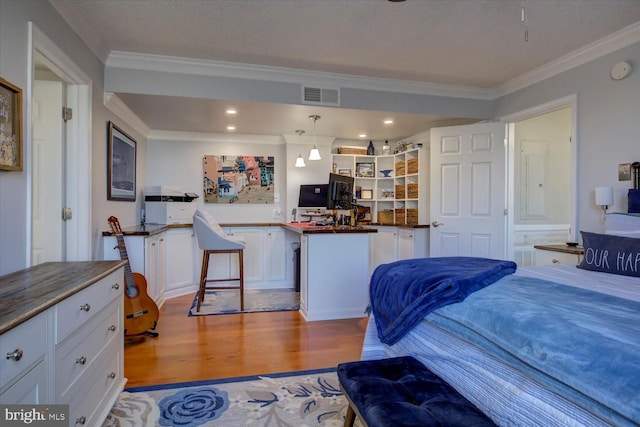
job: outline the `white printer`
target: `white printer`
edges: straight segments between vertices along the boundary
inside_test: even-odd
[[[193,220],[193,216],[197,207],[196,199],[200,196],[194,193],[188,193],[181,190],[177,187],[159,186],[149,186],[145,188],[145,222],[157,224],[191,224]]]

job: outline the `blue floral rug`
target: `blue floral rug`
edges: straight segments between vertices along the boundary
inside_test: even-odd
[[[102,427],[131,426],[139,427],[158,426],[181,426],[185,427],[208,426],[233,427],[242,426],[276,426],[280,427],[323,426],[343,426],[348,404],[340,389],[335,368],[320,370],[294,372],[268,375],[134,388],[126,389],[120,396]]]
[[[219,314],[244,313],[274,311],[292,311],[299,310],[299,293],[291,289],[267,289],[265,290],[244,290],[244,310],[240,312],[239,290],[207,290],[199,312],[196,311],[197,293],[188,315],[193,316]]]

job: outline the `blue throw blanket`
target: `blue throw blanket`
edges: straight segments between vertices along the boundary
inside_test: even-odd
[[[513,275],[469,296],[464,303],[442,307],[425,319],[478,345],[496,357],[526,373],[551,390],[580,405],[613,425],[640,425],[640,303],[600,293],[537,279]]]
[[[397,342],[425,316],[437,308],[462,301],[470,294],[498,280],[506,275],[514,273],[517,269],[515,262],[469,257],[444,257],[440,258],[425,258],[405,260],[378,266],[372,276],[370,288],[371,307],[376,320],[378,335],[383,343],[391,345]]]

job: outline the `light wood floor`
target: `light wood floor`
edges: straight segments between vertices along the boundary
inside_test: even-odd
[[[306,322],[297,311],[220,315],[189,317],[188,312],[193,300],[193,294],[167,300],[161,310],[156,331],[161,335],[157,338],[145,337],[129,337],[125,339],[124,364],[128,387],[223,378],[332,367],[340,363],[359,359],[367,322],[367,318],[329,321]]]

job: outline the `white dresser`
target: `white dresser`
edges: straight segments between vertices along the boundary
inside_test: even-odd
[[[102,424],[126,382],[123,370],[123,300],[124,280],[123,261],[47,263],[11,274],[0,278],[0,404],[69,404],[69,424],[93,426]]]

